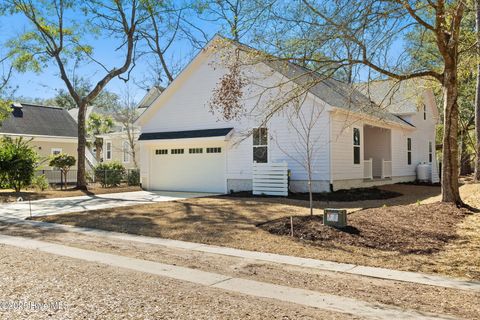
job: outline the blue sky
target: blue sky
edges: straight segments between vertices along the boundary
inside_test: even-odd
[[[58,67],[54,64],[50,64],[39,73],[31,72],[21,73],[15,72],[10,83],[13,87],[17,87],[14,95],[33,98],[51,98],[56,94],[56,90],[62,88],[66,88],[64,83],[59,76]],[[105,38],[97,39],[89,38],[89,43],[93,44],[96,58],[111,67],[120,65],[123,61],[123,54],[116,52],[112,49],[118,47],[118,42],[113,39]],[[18,36],[30,28],[26,19],[18,15],[13,16],[4,16],[0,17],[0,43],[4,43],[9,40]],[[140,83],[152,73],[146,59],[138,61],[132,73],[132,77],[136,81],[130,81],[129,90],[134,94],[137,101],[144,95],[145,91],[133,82]],[[187,40],[179,40],[170,48],[170,54],[166,57],[170,59],[173,54],[175,62],[181,56],[185,63],[190,59],[195,52],[195,50]],[[83,76],[91,80],[92,83],[95,83],[106,73],[93,63],[87,64],[83,63],[80,71]],[[122,80],[114,79],[107,86],[107,90],[122,94],[126,89],[125,83]],[[220,30],[220,26],[202,21],[195,21],[195,23],[211,36]],[[7,53],[8,49],[4,47],[0,52],[3,55]]]

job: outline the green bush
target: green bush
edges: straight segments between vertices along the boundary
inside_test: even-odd
[[[128,173],[127,182],[129,186],[139,186],[140,184],[140,173],[138,169],[132,169],[134,170],[129,170]]]
[[[16,192],[20,192],[21,189],[31,184],[39,158],[33,147],[30,146],[27,141],[20,138],[14,140],[8,137],[6,137],[0,140],[0,186],[8,188],[13,188]]]
[[[126,171],[124,166],[118,162],[113,161],[108,163],[101,163],[95,167],[95,175],[96,181],[100,183],[104,187],[111,187],[118,186],[124,178]]]
[[[41,191],[45,191],[49,186],[49,184],[48,180],[45,175],[42,174],[42,175],[35,176],[32,180],[31,186],[35,188],[36,190]]]
[[[66,189],[67,187],[67,175],[70,170],[70,168],[76,164],[76,160],[75,157],[67,154],[62,153],[56,155],[52,157],[49,163],[50,166],[56,168],[60,169],[62,177],[62,183],[64,188]]]

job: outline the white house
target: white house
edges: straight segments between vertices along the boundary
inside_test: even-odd
[[[392,92],[383,88],[391,88],[390,82],[380,82],[370,86],[351,87],[332,79],[319,80],[320,75],[292,63],[260,62],[242,65],[242,74],[249,81],[244,90],[242,116],[226,122],[218,113],[212,112],[210,103],[213,91],[228,68],[221,61],[227,52],[241,45],[216,37],[197,55],[177,77],[150,105],[136,122],[141,127],[140,144],[140,162],[142,187],[152,190],[200,191],[225,193],[252,189],[252,167],[255,162],[287,162],[291,173],[290,190],[302,192],[307,190],[307,172],[302,164],[303,158],[300,115],[305,121],[316,117],[310,133],[315,147],[312,160],[313,189],[318,193],[347,188],[361,187],[415,180],[417,164],[431,163],[431,180],[438,181],[435,157],[435,131],[438,115],[433,94],[430,90],[416,86]],[[292,117],[297,109],[294,103],[285,103],[297,88],[305,89],[298,118]],[[269,109],[280,105],[284,107],[266,120]],[[388,96],[389,104],[384,103],[381,92]],[[413,87],[413,94],[405,99],[405,92],[412,93]],[[220,41],[229,45],[219,46]]]

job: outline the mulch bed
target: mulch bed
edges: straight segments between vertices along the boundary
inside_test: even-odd
[[[319,201],[346,202],[352,201],[375,200],[391,199],[403,195],[400,193],[373,187],[371,188],[362,188],[343,190],[339,190],[334,192],[316,193],[313,194],[313,201]],[[253,195],[251,191],[245,191],[241,192],[235,192],[224,196],[232,197],[251,198],[258,198],[260,197],[269,198],[277,196],[259,195]],[[289,193],[287,199],[304,200],[309,201],[309,193]]]
[[[367,209],[348,214],[348,227],[341,229],[325,226],[323,224],[321,215],[311,216],[293,216],[294,238],[319,245],[348,245],[371,248],[388,251],[394,251],[406,254],[430,254],[440,251],[450,241],[457,238],[456,225],[463,220],[466,214],[471,214],[468,210],[457,207],[453,205],[440,203],[418,205],[418,204],[399,206]],[[274,234],[284,236],[290,236],[290,217],[280,218],[257,225],[260,228]]]

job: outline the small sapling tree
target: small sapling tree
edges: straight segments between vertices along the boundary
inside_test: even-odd
[[[61,172],[61,184],[65,190],[67,187],[67,175],[71,168],[71,167],[75,165],[76,161],[75,157],[67,154],[62,153],[52,157],[49,164],[52,167],[59,169]]]

